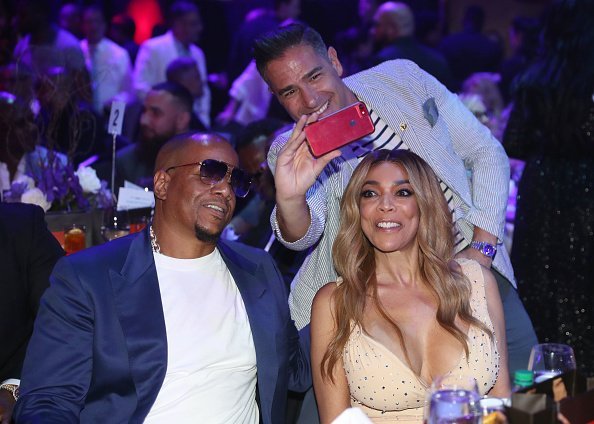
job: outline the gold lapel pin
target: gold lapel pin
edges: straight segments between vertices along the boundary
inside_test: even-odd
[[[402,131],[406,130],[407,126],[407,124],[405,123],[401,123],[400,126],[401,131]]]

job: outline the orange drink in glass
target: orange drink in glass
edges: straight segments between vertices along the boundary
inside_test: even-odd
[[[64,249],[68,255],[69,254],[74,253],[85,248],[86,246],[86,226],[77,224],[73,224],[68,226],[64,230]]]

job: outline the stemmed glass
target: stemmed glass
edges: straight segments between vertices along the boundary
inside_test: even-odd
[[[102,234],[105,240],[108,241],[130,234],[130,226],[129,222],[128,211],[118,211],[114,208],[105,210],[104,221],[102,227]]]
[[[481,414],[479,404],[480,397],[476,380],[472,377],[466,375],[456,374],[450,374],[435,379],[431,386],[430,393],[430,399],[428,415],[428,424],[478,424],[481,418]]]
[[[535,344],[532,348],[528,365],[528,369],[534,371],[534,382],[538,383],[569,371],[576,369],[576,363],[573,350],[569,345],[554,343]]]

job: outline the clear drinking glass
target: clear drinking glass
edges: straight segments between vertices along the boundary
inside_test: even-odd
[[[534,372],[534,382],[538,383],[569,371],[576,369],[576,363],[573,350],[569,345],[554,343],[535,344],[532,348],[528,365],[528,369]]]
[[[130,225],[127,211],[118,211],[111,209],[107,209],[104,214],[104,222],[102,226],[102,234],[105,240],[108,241],[130,234]]]
[[[86,248],[86,226],[79,224],[70,224],[64,228],[64,249],[67,254],[71,254]]]
[[[430,390],[431,392],[428,416],[428,424],[479,424],[481,419],[481,413],[479,405],[480,396],[479,394],[476,380],[472,377],[466,375],[453,374],[439,377],[433,382]]]
[[[499,398],[491,397],[482,397],[479,402],[479,408],[482,415],[482,424],[493,424],[504,423],[506,422],[505,413],[505,409],[504,400]]]

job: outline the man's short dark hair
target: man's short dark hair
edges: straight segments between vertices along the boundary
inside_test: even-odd
[[[272,61],[279,58],[290,48],[303,44],[311,46],[321,57],[327,58],[327,48],[322,38],[318,32],[310,27],[300,23],[293,23],[274,30],[255,40],[253,49],[253,53],[257,68],[260,74],[264,77],[264,72],[268,64]]]
[[[193,109],[193,98],[190,92],[186,88],[179,84],[174,82],[163,82],[153,86],[151,89],[153,91],[165,91],[171,94],[182,107],[186,111],[191,114]]]
[[[188,1],[182,1],[177,1],[172,4],[168,11],[168,19],[170,24],[190,13],[195,13],[200,14],[197,5]]]
[[[166,75],[167,81],[171,82],[175,82],[183,73],[193,69],[197,69],[197,64],[195,60],[189,57],[182,56],[172,61],[167,67],[166,71]]]

